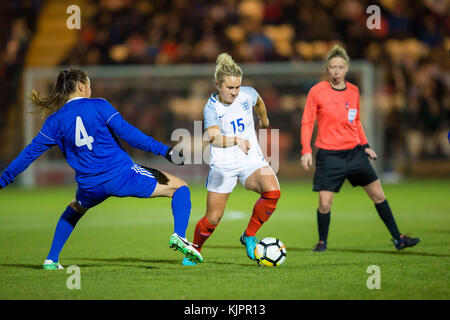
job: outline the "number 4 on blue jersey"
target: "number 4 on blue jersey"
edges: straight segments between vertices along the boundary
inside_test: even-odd
[[[91,150],[93,149],[92,144],[94,142],[94,138],[91,136],[89,136],[86,130],[81,117],[77,115],[76,120],[75,139],[75,143],[77,147],[81,147],[87,145],[88,149]]]

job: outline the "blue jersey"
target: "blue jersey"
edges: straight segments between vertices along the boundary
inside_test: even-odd
[[[87,188],[99,185],[117,177],[134,165],[132,159],[120,146],[117,136],[123,139],[132,146],[139,149],[152,152],[156,155],[165,155],[169,147],[146,135],[123,119],[119,112],[106,100],[99,98],[75,98],[70,100],[55,113],[47,118],[40,132],[32,141],[6,169],[0,178],[0,185],[4,187],[13,182],[15,177],[22,172],[36,159],[44,152],[53,146],[58,145],[68,163],[76,172],[76,180],[81,188]]]

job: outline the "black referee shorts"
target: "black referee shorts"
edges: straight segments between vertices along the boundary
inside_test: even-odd
[[[319,149],[316,155],[316,168],[314,176],[313,191],[326,191],[339,192],[346,177],[353,186],[364,186],[369,184],[378,179],[378,178],[372,166],[369,161],[368,155],[364,151],[365,147],[361,146],[358,146],[353,149],[347,150],[329,150]]]

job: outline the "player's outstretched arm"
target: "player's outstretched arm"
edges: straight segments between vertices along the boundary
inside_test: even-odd
[[[160,155],[166,157],[170,147],[145,134],[141,131],[126,121],[122,116],[107,100],[98,98],[96,101],[96,106],[99,113],[105,121],[106,125],[110,127],[118,136],[135,148],[142,150],[151,152],[156,155]]]
[[[160,155],[165,156],[169,150],[169,146],[166,145],[145,134],[141,131],[132,125],[127,122],[118,112],[111,120],[109,123],[109,125],[118,136],[123,139],[132,146],[142,150],[151,152],[156,155]]]
[[[50,138],[45,136],[40,132],[32,141],[11,163],[5,170],[0,177],[0,187],[5,187],[10,183],[14,182],[16,176],[28,168],[29,165],[35,160],[43,153],[51,147],[57,143]]]

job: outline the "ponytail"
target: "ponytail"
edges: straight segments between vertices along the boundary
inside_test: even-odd
[[[66,103],[70,94],[76,91],[77,82],[87,83],[88,77],[87,73],[80,70],[64,70],[59,73],[56,83],[51,90],[47,97],[43,97],[36,90],[32,90],[30,98],[33,104],[38,107],[43,119],[47,117],[56,111],[65,103]]]

